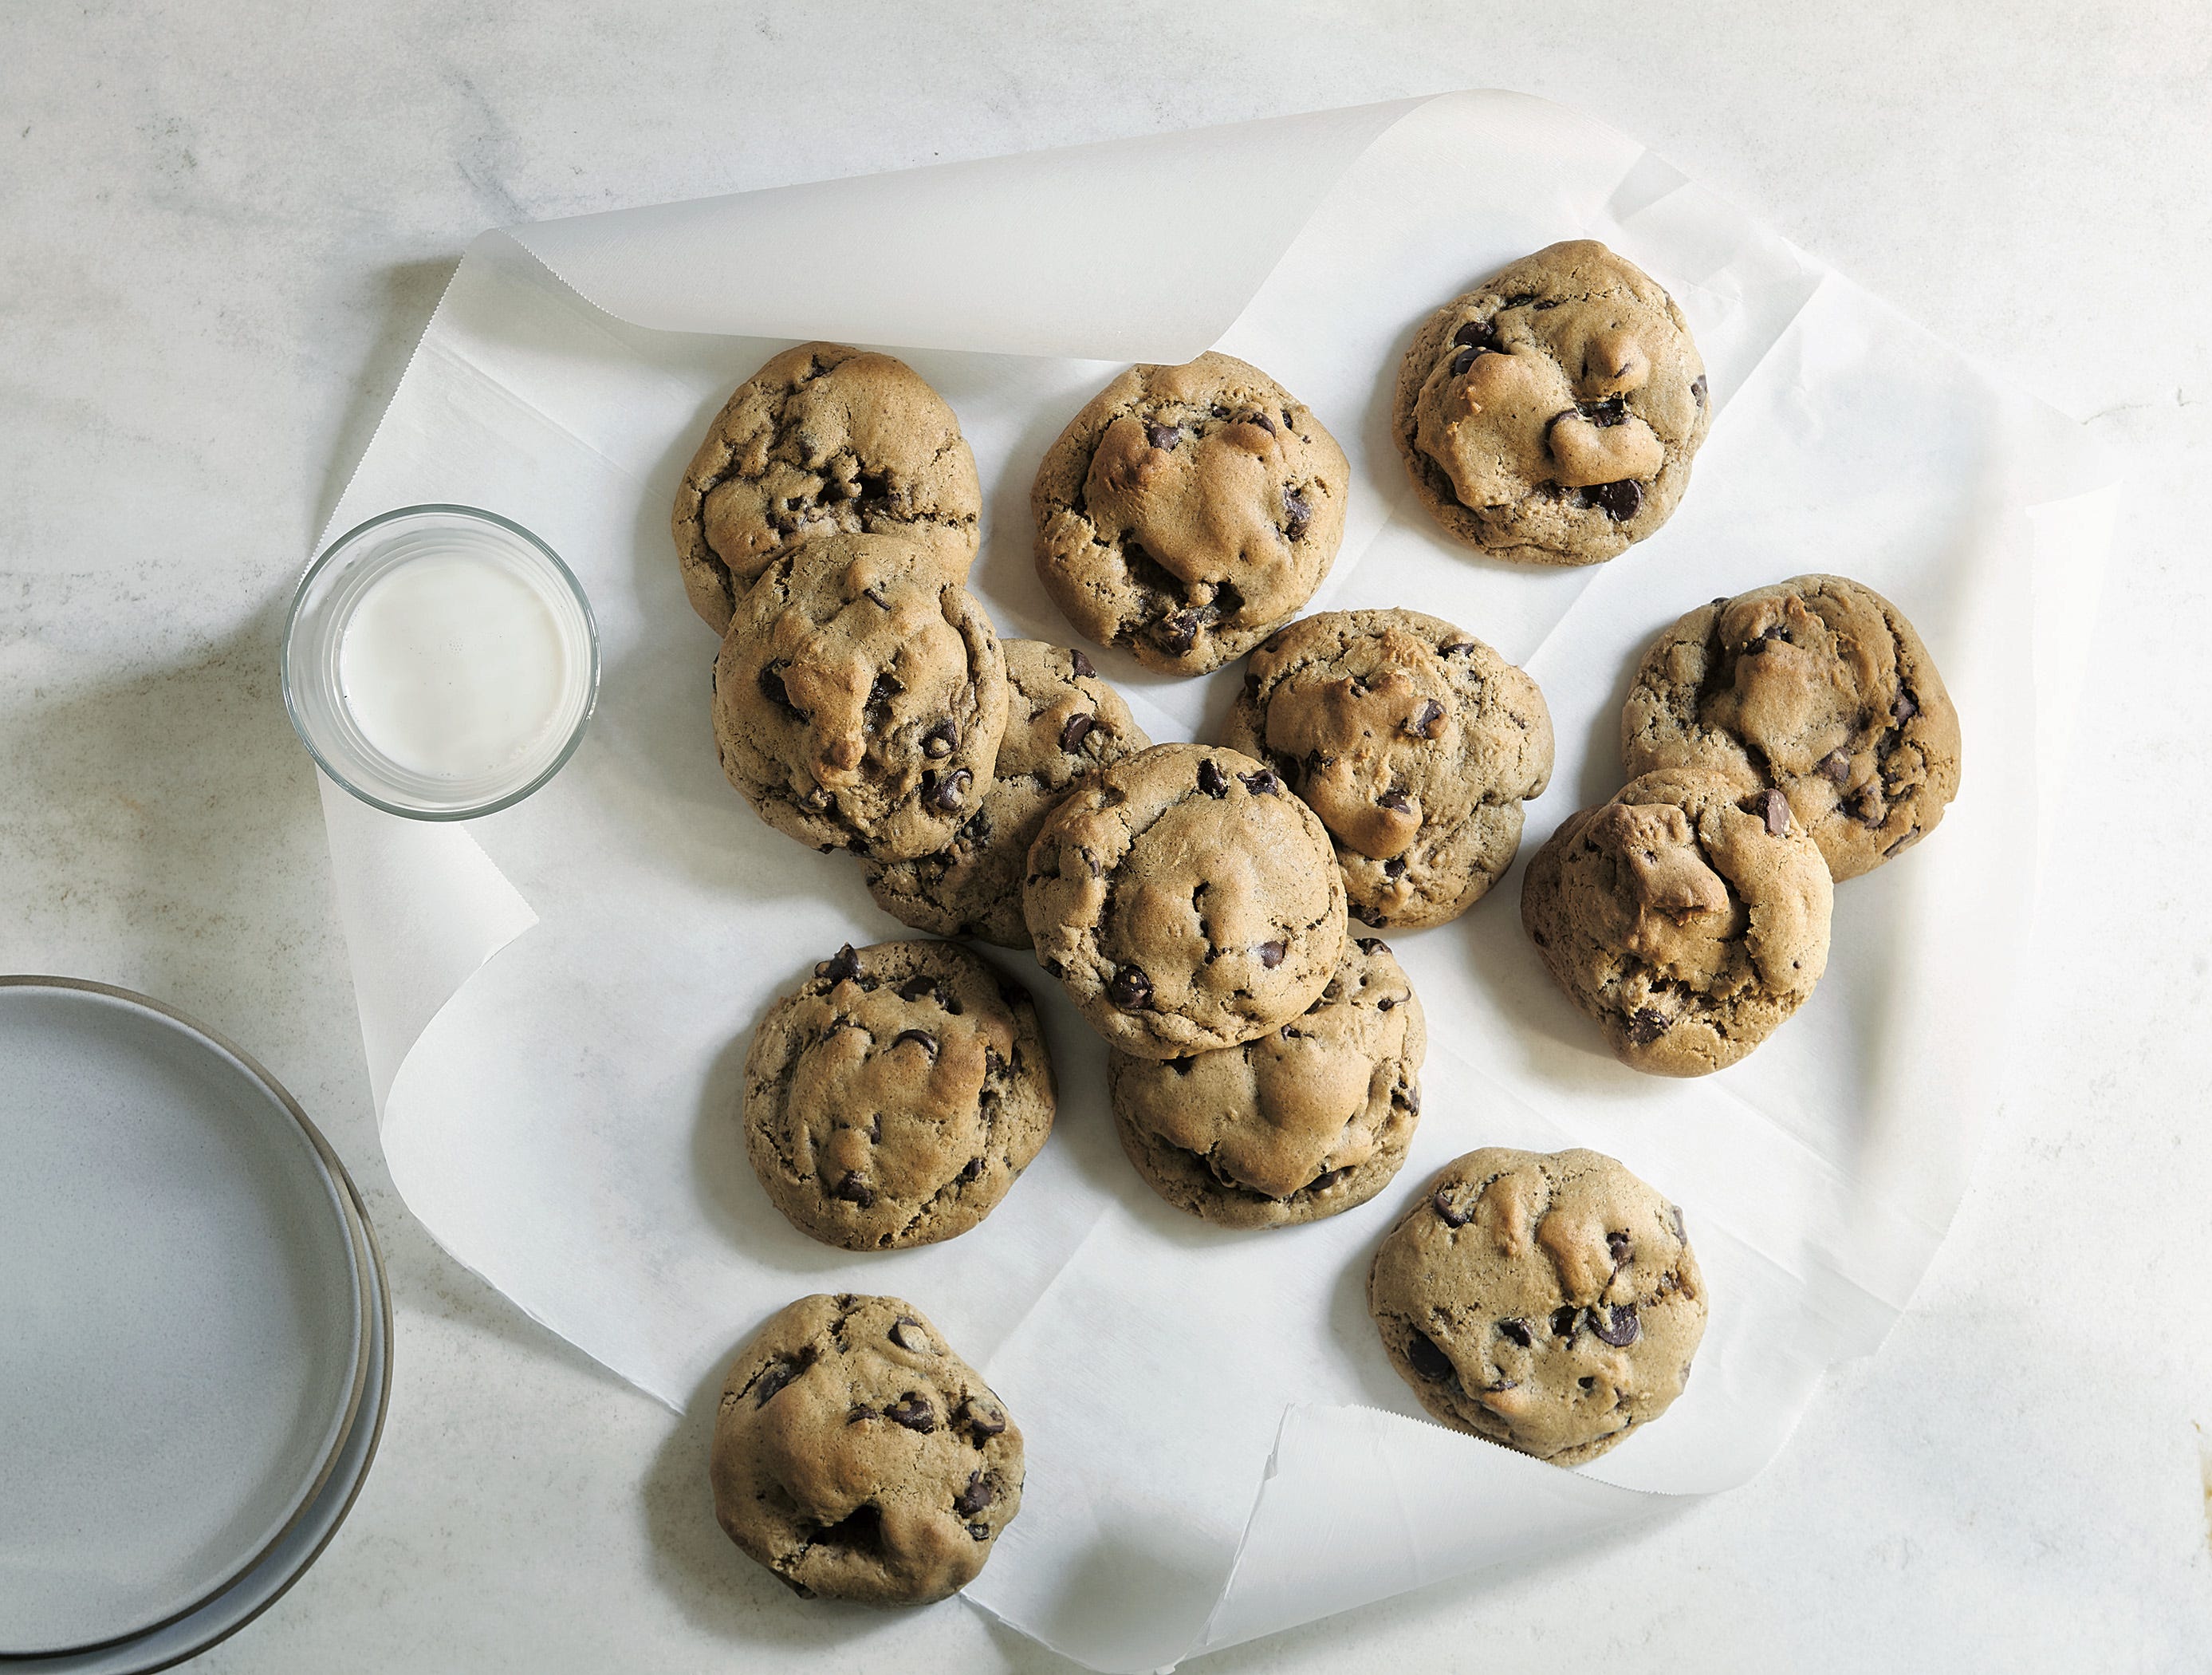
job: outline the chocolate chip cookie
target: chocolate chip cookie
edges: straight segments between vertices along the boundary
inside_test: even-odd
[[[1125,758],[1083,778],[1047,819],[1028,856],[1024,907],[1038,958],[1110,1045],[1142,1057],[1171,1057],[1242,1045],[1295,1019],[1322,995],[1341,960],[1346,933],[1345,890],[1323,825],[1269,766],[1224,747],[1168,743]]]
[[[1477,901],[1511,863],[1522,833],[1523,799],[1540,795],[1548,783],[1554,746],[1543,696],[1528,676],[1448,622],[1409,610],[1319,612],[1278,632],[1253,654],[1240,696],[1224,729],[1224,744],[1269,763],[1321,816],[1334,841],[1352,917],[1372,927],[1419,928],[1447,922]]]
[[[943,935],[971,935],[1008,947],[1030,947],[1032,940],[1022,914],[1022,887],[1028,850],[1048,814],[1076,778],[1150,746],[1120,695],[1100,677],[1083,653],[1030,640],[1001,641],[1010,691],[1010,712],[989,788],[946,850],[913,860],[867,866],[869,890],[879,906],[904,924]]]
[[[708,1464],[718,1522],[742,1550],[800,1594],[884,1605],[920,1605],[946,1598],[975,1580],[1020,1507],[1024,1473],[1023,1440],[1000,1400],[917,1309],[896,1297],[844,1294],[802,1297],[769,1319],[732,1363],[719,1404]]]
[[[895,1249],[939,1242],[969,1230],[994,1209],[1042,1146],[1055,1114],[1054,1081],[1031,998],[1024,988],[956,943],[914,940],[841,950],[768,1012],[754,1036],[744,1069],[743,1119],[748,1159],[773,1204],[799,1230],[824,1243],[854,1251]]]
[[[945,850],[988,794],[1009,706],[1003,655],[987,615],[928,549],[895,537],[836,534],[813,539],[777,556],[742,601],[714,665],[714,725],[725,773],[771,826],[825,851],[843,848],[884,862]]]
[[[710,427],[679,485],[671,523],[688,595],[699,615],[720,633],[726,630],[742,595],[776,556],[797,540],[834,532],[902,534],[940,555],[948,579],[963,579],[978,549],[981,491],[975,460],[951,409],[920,376],[897,358],[834,344],[811,342],[777,355],[735,391]]]
[[[1399,371],[1392,428],[1419,496],[1450,534],[1498,557],[1528,563],[1586,564],[1611,558],[1662,527],[1680,497],[1711,417],[1704,367],[1680,310],[1656,281],[1597,241],[1574,241],[1553,245],[1517,262],[1437,311],[1419,330]]]
[[[1873,870],[1935,828],[1958,789],[1960,770],[1960,721],[1927,649],[1900,611],[1871,589],[1842,577],[1812,574],[1698,607],[1677,621],[1646,653],[1623,712],[1623,757],[1631,776],[1664,767],[1717,768],[1783,793],[1840,881]]]
[[[1705,1290],[1678,1209],[1611,1158],[1583,1148],[1548,1154],[1494,1148],[1471,1152],[1444,1168],[1383,1241],[1369,1271],[1368,1300],[1391,1363],[1435,1418],[1447,1425],[1565,1467],[1583,1464],[1617,1446],[1635,1425],[1658,1418],[1681,1392],[1706,1321]]]
[[[1364,1203],[1388,1184],[1403,1163],[1421,1109],[1418,1075],[1427,1046],[1423,1012],[1407,978],[1384,942],[1363,937],[1348,943],[1342,964],[1318,1000],[1290,1023],[1238,1047],[1165,1060],[1109,1052],[1109,1093],[1123,1148],[1148,1185],[1173,1206],[1215,1224],[1242,1228],[1285,1226],[1322,1219]]]
[[[1340,447],[1309,410],[1256,368],[1231,356],[1211,352],[1182,366],[1138,365],[1115,380],[1078,414],[1045,456],[1032,489],[1037,570],[1046,589],[1079,630],[1098,643],[1126,648],[1148,667],[1170,673],[1200,674],[1236,659],[1301,608],[1328,571],[1342,534],[1350,469]]]
[[[1735,1063],[1762,1042],[1808,998],[1826,966],[1833,888],[1825,861],[1784,796],[1711,770],[1658,770],[1632,781],[1607,802],[1570,816],[1527,866],[1522,895],[1522,923],[1568,998],[1600,1024],[1616,1057],[1637,1070],[1677,1076],[1700,1075]]]

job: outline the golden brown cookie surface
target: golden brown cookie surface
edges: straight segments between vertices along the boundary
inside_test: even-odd
[[[1634,1426],[1658,1418],[1680,1392],[1706,1323],[1705,1285],[1677,1208],[1610,1157],[1585,1149],[1545,1154],[1493,1147],[1468,1154],[1443,1169],[1377,1249],[1368,1278],[1369,1303],[1391,1364],[1440,1422],[1565,1466],[1582,1464],[1618,1445]]]
[[[1224,728],[1224,743],[1271,764],[1323,819],[1337,850],[1352,917],[1374,928],[1421,928],[1452,919],[1481,897],[1511,863],[1522,833],[1522,800],[1540,795],[1548,783],[1554,748],[1549,713],[1534,681],[1486,646],[1439,618],[1402,609],[1318,612],[1279,631],[1251,655],[1244,685]]]
[[[718,1521],[738,1546],[799,1593],[885,1605],[924,1604],[947,1597],[974,1580],[1020,1506],[1024,1474],[1023,1440],[1003,1404],[920,1311],[897,1297],[845,1294],[802,1297],[769,1319],[732,1363],[721,1397],[711,1443],[710,1475]]]
[[[1393,432],[1419,497],[1453,537],[1498,557],[1524,563],[1583,565],[1611,558],[1662,526],[1680,499],[1711,417],[1704,368],[1679,308],[1651,277],[1598,242],[1587,240],[1558,243],[1516,262],[1437,311],[1418,331],[1400,369],[1393,406]]]
[[[708,430],[678,488],[671,527],[693,608],[719,633],[726,630],[744,592],[781,551],[797,541],[833,533],[903,534],[940,554],[949,580],[963,578],[978,549],[981,489],[973,456],[948,405],[910,367],[889,356],[817,341],[775,356],[735,391]]]
[[[1137,365],[1115,380],[1078,414],[1043,459],[1032,490],[1037,571],[1045,588],[1077,629],[1097,643],[1125,648],[1147,667],[1169,673],[1204,673],[1242,655],[1305,604],[1328,570],[1341,538],[1350,470],[1340,447],[1309,410],[1255,367],[1212,351],[1182,366]]]

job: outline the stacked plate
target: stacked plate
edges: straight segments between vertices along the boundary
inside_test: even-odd
[[[106,986],[48,978],[0,978],[0,1666],[17,1672],[140,1675],[191,1657],[252,1620],[312,1563],[349,1511],[378,1444],[389,1389],[390,1314],[380,1253],[356,1191],[337,1159],[290,1096],[248,1056],[155,1001]]]

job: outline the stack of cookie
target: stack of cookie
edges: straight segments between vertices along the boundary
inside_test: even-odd
[[[1031,491],[1037,576],[1078,633],[1160,673],[1197,676],[1249,658],[1218,743],[1153,745],[1083,650],[999,636],[963,583],[978,549],[981,489],[955,415],[913,370],[890,356],[817,343],[778,356],[732,396],[683,478],[673,526],[691,603],[724,639],[714,667],[714,728],[726,774],[770,825],[822,851],[856,856],[877,903],[913,929],[1030,949],[1108,1045],[1108,1093],[1127,1156],[1167,1204],[1227,1228],[1289,1227],[1365,1203],[1401,1169],[1419,1119],[1427,1021],[1404,970],[1370,929],[1418,932],[1463,915],[1508,871],[1554,758],[1551,716],[1534,680],[1460,626],[1407,608],[1297,614],[1328,573],[1344,527],[1349,467],[1313,412],[1255,368],[1224,355],[1125,371],[1077,413],[1044,456]],[[1522,919],[1557,979],[1630,1065],[1697,1075],[1735,1062],[1803,1003],[1825,965],[1833,882],[1875,868],[1934,827],[1958,782],[1958,722],[1923,645],[1893,606],[1840,577],[1807,576],[1692,611],[1651,648],[1622,718],[1627,786],[1563,824],[1526,870]],[[1452,1163],[1402,1212],[1370,1266],[1369,1301],[1388,1358],[1440,1422],[1565,1465],[1590,1459],[1663,1411],[1680,1390],[1705,1324],[1705,1287],[1678,1208],[1608,1157],[1481,1149]],[[1648,275],[1587,240],[1543,249],[1437,310],[1416,332],[1396,378],[1393,429],[1416,493],[1449,535],[1489,557],[1526,565],[1602,563],[1660,528],[1680,498],[1712,411],[1705,373],[1680,311]],[[1054,1118],[1054,1078],[1028,990],[957,942],[918,939],[840,949],[768,1013],[745,1066],[745,1146],[769,1202],[808,1236],[854,1252],[922,1246],[976,1227],[1039,1152]],[[770,1321],[732,1366],[715,1433],[716,1506],[733,1539],[799,1590],[884,1602],[937,1599],[972,1578],[1020,1501],[1022,1443],[1003,1406],[910,1304],[850,1294],[800,1300]]]

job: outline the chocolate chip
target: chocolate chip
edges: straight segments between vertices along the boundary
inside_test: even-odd
[[[1389,945],[1379,938],[1354,938],[1355,944],[1363,953],[1371,956],[1376,953],[1390,952]]]
[[[937,1419],[933,1410],[926,1399],[910,1392],[898,1402],[884,1410],[884,1416],[904,1428],[920,1434],[929,1434],[936,1428]]]
[[[801,1363],[783,1360],[773,1363],[758,1376],[752,1386],[757,1408],[762,1406],[796,1379],[803,1369]]]
[[[1452,341],[1455,345],[1495,352],[1499,350],[1499,342],[1493,326],[1486,322],[1469,321],[1462,325],[1455,333]]]
[[[1782,837],[1788,831],[1790,821],[1790,809],[1786,796],[1778,789],[1770,789],[1765,795],[1762,811],[1766,830],[1771,836]]]
[[[1707,403],[1709,392],[1707,379],[1704,374],[1700,374],[1692,381],[1691,391],[1698,405],[1702,409]]]
[[[935,997],[939,992],[938,979],[925,973],[909,978],[895,991],[900,998],[911,1002],[919,1001],[926,996]]]
[[[1286,488],[1283,492],[1282,497],[1287,521],[1285,533],[1289,539],[1297,540],[1302,537],[1311,521],[1312,511],[1310,504],[1297,490]]]
[[[1133,965],[1125,965],[1116,971],[1107,984],[1107,994],[1109,1000],[1118,1008],[1127,1011],[1139,1010],[1147,1007],[1152,994],[1152,985],[1146,972]]]
[[[1407,731],[1415,736],[1434,740],[1444,715],[1443,706],[1432,699],[1425,702],[1417,712],[1404,724]]]
[[[968,1523],[965,1526],[972,1539],[977,1542],[990,1540],[991,1533],[988,1525],[980,1521]]]
[[[1395,789],[1376,800],[1377,806],[1394,813],[1405,814],[1412,813],[1409,801],[1403,793]]]
[[[1065,752],[1073,752],[1079,749],[1083,742],[1097,725],[1096,717],[1087,713],[1079,713],[1069,717],[1064,726],[1060,737],[1060,748]]]
[[[1638,1045],[1649,1045],[1664,1033],[1670,1026],[1670,1020],[1654,1008],[1642,1008],[1632,1013],[1628,1020],[1626,1032],[1631,1042]]]
[[[950,812],[962,806],[974,777],[970,770],[962,768],[935,778],[925,794],[925,800],[933,807]]]
[[[1006,1429],[1005,1416],[978,1408],[972,1401],[964,1404],[962,1412],[962,1420],[978,1446],[989,1438],[997,1436]]]
[[[1276,434],[1276,426],[1265,414],[1255,414],[1250,421],[1271,436]]]
[[[936,1038],[926,1032],[919,1029],[909,1029],[902,1032],[895,1037],[892,1044],[895,1048],[910,1042],[921,1045],[933,1061],[937,1057],[939,1049]]]
[[[1199,766],[1196,777],[1198,788],[1208,795],[1218,799],[1226,795],[1230,788],[1230,779],[1214,758],[1206,758]]]
[[[1172,613],[1161,623],[1158,637],[1164,649],[1177,655],[1188,651],[1194,644],[1201,624],[1198,612],[1191,608]]]
[[[963,1182],[971,1183],[981,1178],[985,1167],[984,1160],[979,1157],[970,1160],[961,1171],[958,1179]]]
[[[1686,1232],[1682,1209],[1679,1205],[1669,1204],[1669,1212],[1674,1231],[1678,1242],[1686,1242]]]
[[[923,1354],[930,1353],[933,1347],[920,1323],[909,1317],[901,1317],[892,1326],[888,1334],[890,1340],[902,1349],[912,1353]]]
[[[1348,909],[1349,916],[1374,929],[1384,928],[1387,922],[1383,915],[1374,908],[1360,904],[1354,904]]]
[[[849,980],[858,978],[860,973],[860,967],[855,950],[850,943],[846,943],[832,959],[817,963],[814,971],[816,978],[834,982]]]
[[[1281,940],[1271,940],[1261,944],[1257,951],[1263,967],[1273,971],[1280,965],[1287,952],[1286,944]]]
[[[986,1479],[983,1471],[978,1471],[971,1475],[966,1486],[954,1499],[953,1508],[963,1519],[969,1518],[992,1503],[995,1498],[995,1489]]]
[[[1919,712],[1919,707],[1910,693],[1901,691],[1891,710],[1892,721],[1900,725]]]
[[[1418,1116],[1422,1107],[1421,1096],[1418,1087],[1409,1085],[1398,1095],[1410,1114]]]
[[[1454,642],[1439,648],[1439,655],[1469,655],[1475,651],[1477,643],[1470,641]]]
[[[1171,451],[1181,439],[1182,432],[1180,427],[1153,423],[1146,426],[1147,440],[1152,448],[1163,451]]]
[[[1629,1233],[1625,1231],[1609,1231],[1606,1236],[1609,1255],[1615,1269],[1626,1264],[1631,1259],[1632,1246]]]
[[[791,701],[780,673],[775,667],[763,668],[757,679],[758,691],[773,704],[794,715],[804,715]]]
[[[1401,857],[1394,857],[1383,863],[1382,869],[1385,878],[1394,881],[1403,878],[1407,869],[1407,862]]]
[[[1282,793],[1282,786],[1279,778],[1272,769],[1263,769],[1253,773],[1238,775],[1239,778],[1249,791],[1255,795],[1276,795]]]
[[[1817,770],[1823,777],[1839,785],[1848,779],[1850,768],[1850,758],[1839,748],[1831,752],[1819,763]]]
[[[904,691],[903,685],[886,671],[878,674],[872,681],[867,702],[871,708],[888,704],[889,701]]]
[[[861,1179],[857,1172],[848,1171],[834,1189],[832,1196],[864,1209],[872,1206],[876,1194]]]
[[[1523,1349],[1532,1347],[1533,1337],[1528,1322],[1519,1319],[1505,1319],[1497,1322],[1498,1332]]]
[[[1096,669],[1085,655],[1079,649],[1072,649],[1070,655],[1073,674],[1082,678],[1091,678],[1096,676]]]
[[[1623,1304],[1611,1306],[1608,1317],[1595,1310],[1592,1311],[1592,1330],[1601,1341],[1613,1347],[1624,1348],[1635,1343],[1641,1337],[1641,1328],[1636,1305]]]
[[[1623,398],[1616,396],[1601,402],[1578,404],[1577,411],[1581,417],[1596,428],[1613,428],[1624,423],[1628,417]]]
[[[1453,377],[1465,376],[1481,351],[1472,346],[1460,349],[1451,362],[1450,372]]]
[[[1625,480],[1583,487],[1579,491],[1583,504],[1600,509],[1616,521],[1626,521],[1634,516],[1641,508],[1644,497],[1641,484],[1632,479]]]
[[[1450,1381],[1455,1375],[1455,1368],[1448,1355],[1426,1335],[1417,1331],[1410,1334],[1407,1352],[1407,1359],[1415,1373],[1423,1379],[1437,1382]]]
[[[1309,1182],[1304,1190],[1315,1193],[1324,1192],[1351,1173],[1349,1166],[1325,1171]]]
[[[1434,1211],[1448,1226],[1455,1228],[1464,1225],[1472,1219],[1472,1210],[1459,1210],[1450,1201],[1447,1189],[1439,1188],[1433,1195],[1431,1203]]]
[[[1550,1321],[1551,1330],[1555,1337],[1571,1337],[1579,1324],[1583,1311],[1576,1306],[1569,1306],[1554,1310]]]
[[[1385,1014],[1395,1008],[1399,1003],[1398,998],[1386,996],[1377,1001],[1377,1011]]]

